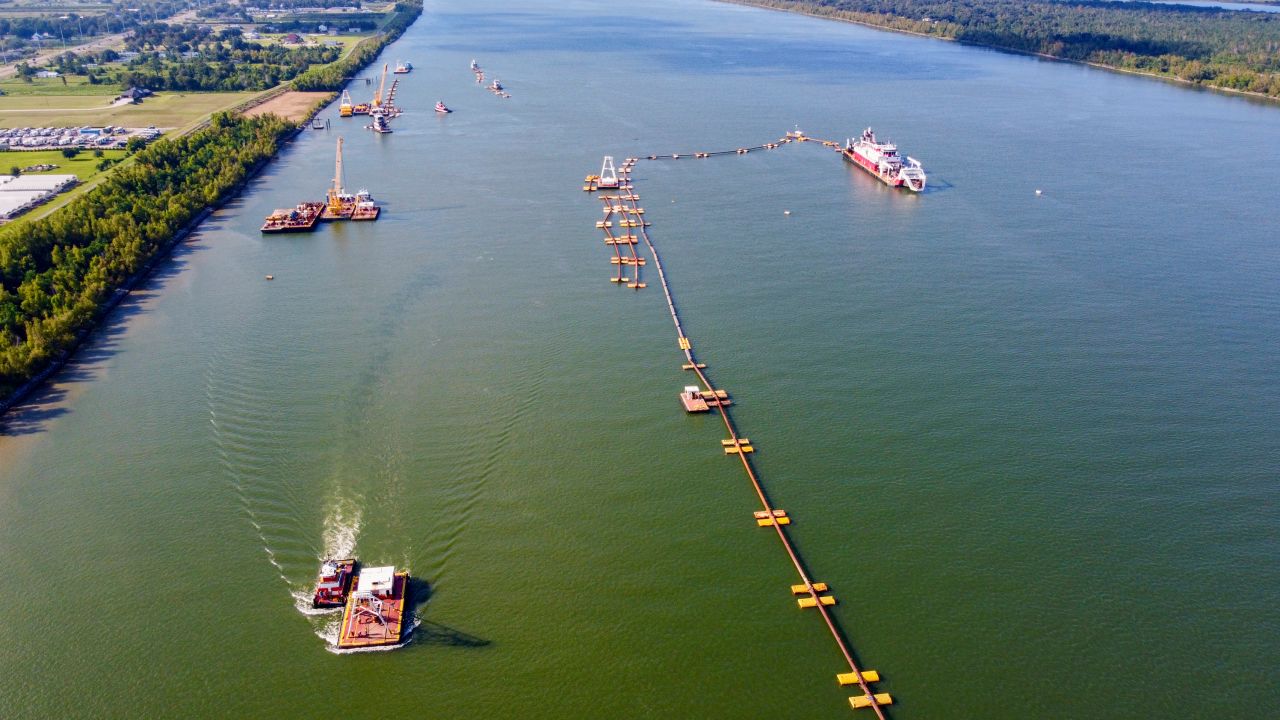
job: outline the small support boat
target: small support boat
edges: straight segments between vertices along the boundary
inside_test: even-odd
[[[699,387],[695,386],[686,386],[680,396],[681,402],[687,413],[700,413],[707,412],[711,409],[708,404],[701,394]]]
[[[389,123],[385,113],[379,111],[371,114],[372,124],[367,127],[377,133],[386,134],[393,132],[389,127]]]
[[[318,581],[314,592],[312,604],[314,608],[336,608],[344,606],[354,578],[356,567],[356,559],[326,559],[322,563]],[[268,279],[273,278],[269,274]]]
[[[442,100],[441,100],[436,103],[435,108],[435,112],[442,114],[452,113],[452,110],[445,105]]]
[[[353,221],[372,221],[377,219],[380,213],[380,207],[376,205],[369,191],[362,189],[355,196],[354,206],[351,212],[349,219]]]
[[[393,72],[396,74],[407,74],[412,71],[413,67],[411,63],[403,61],[398,61],[396,67]]]

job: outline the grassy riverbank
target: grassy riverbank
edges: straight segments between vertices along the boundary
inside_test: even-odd
[[[150,264],[214,207],[236,194],[246,179],[271,158],[297,124],[268,113],[250,117],[231,112],[215,113],[207,126],[181,136],[161,140],[132,157],[104,178],[95,178],[97,186],[47,216],[0,229],[0,412],[60,365],[98,321]],[[421,0],[397,3],[397,15],[387,24],[386,33],[356,46],[345,58],[323,69],[349,77],[370,62],[422,14]],[[307,117],[328,93],[291,93],[273,100],[308,104]],[[332,79],[326,74],[312,79],[324,85]]]
[[[163,140],[138,153],[130,165],[112,174],[94,192],[75,199],[59,212],[38,221],[0,230],[0,396],[7,396],[70,349],[93,324],[118,288],[135,274],[203,210],[226,199],[244,181],[251,168],[274,155],[282,139],[295,125],[273,116],[243,118],[221,113],[203,130],[178,138]]]

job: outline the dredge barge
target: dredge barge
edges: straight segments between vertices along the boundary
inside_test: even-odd
[[[278,209],[266,218],[260,232],[267,234],[309,232],[314,230],[324,208],[324,203],[312,202],[299,203],[295,208]]]
[[[914,192],[922,192],[926,184],[926,175],[919,161],[908,156],[904,159],[899,153],[896,145],[888,142],[878,142],[871,127],[863,131],[858,140],[848,139],[842,151],[843,158],[864,169],[891,187],[903,187]]]
[[[357,577],[354,590],[348,593],[337,645],[338,649],[351,650],[366,649],[399,645],[405,637],[404,620],[408,609],[408,572],[397,572],[393,566],[363,568]]]

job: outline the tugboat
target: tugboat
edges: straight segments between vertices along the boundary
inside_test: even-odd
[[[291,209],[278,209],[266,218],[261,228],[261,232],[265,234],[306,232],[313,231],[326,204],[315,202],[304,202]]]
[[[470,63],[470,68],[472,72],[480,72],[481,69],[476,60],[472,59]]]
[[[488,89],[496,93],[501,93],[504,89],[499,80],[495,78],[491,84]]]
[[[390,128],[386,114],[380,111],[371,113],[372,124],[366,127],[377,133],[386,134],[393,132]]]
[[[407,74],[412,71],[413,67],[411,63],[403,61],[398,61],[396,67],[393,72],[396,74]]]
[[[867,127],[857,141],[848,139],[842,152],[845,159],[857,165],[892,187],[904,187],[914,192],[922,192],[926,184],[926,176],[920,162],[909,156],[905,158],[899,155],[896,145],[886,142],[878,142],[872,129]]]
[[[441,100],[436,103],[435,108],[435,112],[442,114],[452,113],[452,110],[445,105],[442,100]]]
[[[354,205],[350,215],[350,220],[355,221],[372,221],[377,219],[380,213],[380,209],[374,201],[369,191],[362,189],[354,196]]]
[[[362,568],[356,581],[354,590],[348,593],[337,645],[338,649],[353,650],[399,645],[404,635],[404,620],[407,609],[408,572],[397,572],[393,566]]]
[[[312,604],[314,608],[338,608],[344,606],[354,578],[357,563],[355,559],[346,559],[338,560],[326,559],[322,564],[316,587],[314,592]]]

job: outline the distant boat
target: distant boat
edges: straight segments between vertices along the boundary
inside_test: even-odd
[[[475,59],[471,59],[470,68],[473,72],[480,72],[480,67]]]
[[[396,74],[406,74],[412,71],[413,67],[411,63],[404,61],[398,61],[395,69],[393,72]]]
[[[453,111],[445,105],[442,101],[438,101],[435,106],[435,112],[443,114],[450,113]]]
[[[489,87],[489,89],[495,92],[500,92],[504,90],[504,89],[499,80],[495,78]]]

